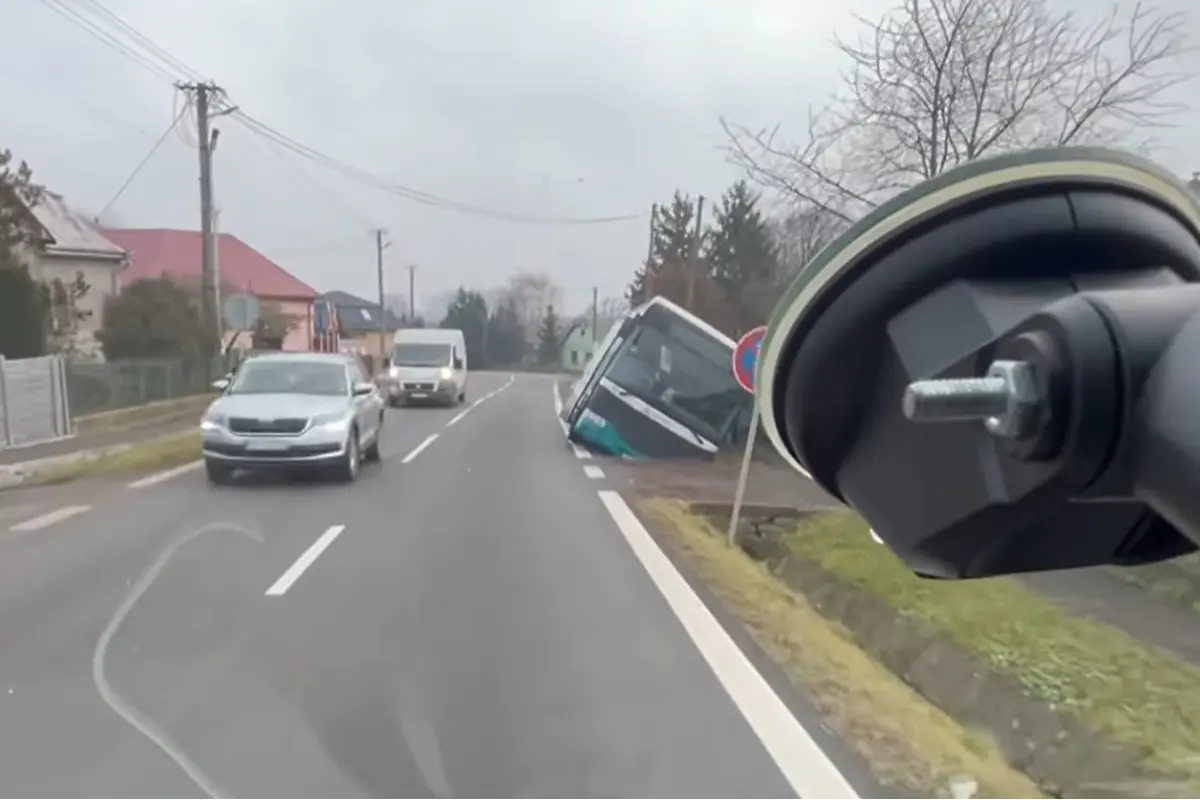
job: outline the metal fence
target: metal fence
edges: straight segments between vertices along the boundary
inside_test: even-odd
[[[27,359],[7,360],[0,355],[0,448],[19,446],[69,436],[72,430],[70,405],[64,363],[60,356],[49,356]]]
[[[78,416],[204,393],[209,390],[209,377],[224,374],[224,359],[209,370],[203,359],[139,359],[94,363],[68,362],[65,369],[68,400],[72,414]]]

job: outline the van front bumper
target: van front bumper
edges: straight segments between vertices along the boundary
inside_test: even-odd
[[[445,402],[456,399],[457,389],[454,380],[441,380],[437,381],[396,381],[389,385],[387,391],[388,396],[392,403]]]

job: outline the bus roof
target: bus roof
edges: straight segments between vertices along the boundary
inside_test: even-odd
[[[640,316],[650,307],[657,306],[677,315],[711,337],[732,349],[736,347],[737,342],[707,322],[678,305],[662,296],[655,296],[629,312],[629,316]]]

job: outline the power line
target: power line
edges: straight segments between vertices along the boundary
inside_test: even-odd
[[[71,22],[107,47],[133,63],[161,78],[165,77],[168,81],[173,79],[170,73],[158,62],[131,48],[118,37],[100,27],[74,9],[69,7],[60,0],[40,0],[44,6],[65,19]]]
[[[110,10],[97,0],[77,0],[77,4],[85,5],[106,19],[133,39],[155,57],[168,64],[178,72],[200,82],[204,82],[204,76],[168,51],[158,45],[151,39],[143,34],[115,13]]]
[[[545,217],[506,211],[449,199],[386,179],[327,155],[297,141],[240,110],[232,109],[232,115],[251,131],[296,155],[386,192],[414,202],[458,213],[514,223],[553,226],[600,225],[637,219],[645,215],[640,213],[601,217]],[[63,0],[41,0],[44,4],[81,27],[99,41],[160,77],[175,80],[166,67],[198,79],[199,73],[142,34],[96,0],[76,0],[81,6],[89,8],[102,17],[109,26],[115,26],[119,33],[106,30],[98,23],[63,5]],[[131,38],[143,51],[130,47],[123,37]]]
[[[316,189],[320,193],[327,197],[332,204],[337,206],[358,221],[364,223],[366,227],[374,229],[379,227],[377,223],[369,219],[342,196],[320,182],[294,161],[288,158],[279,145],[272,140],[256,135],[251,135],[250,140],[254,142],[260,139],[264,146],[272,155]],[[242,123],[243,128],[254,134],[257,133]],[[235,119],[241,124],[241,120],[234,115]]]
[[[150,150],[136,167],[109,202],[102,209],[97,216],[103,216],[119,199],[135,179],[176,127],[183,116],[180,112],[154,144]]]
[[[644,216],[640,213],[603,217],[571,217],[559,218],[535,216],[503,211],[452,200],[384,179],[358,167],[337,160],[291,138],[239,110],[232,115],[254,132],[278,144],[293,153],[346,176],[371,185],[379,189],[415,202],[455,212],[510,222],[552,226],[573,226],[606,224],[631,220]]]

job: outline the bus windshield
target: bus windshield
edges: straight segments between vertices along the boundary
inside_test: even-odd
[[[629,391],[718,444],[724,443],[730,435],[730,423],[747,403],[747,396],[733,378],[730,350],[681,321],[672,321],[667,332],[653,325],[644,324],[627,340],[605,376],[624,389]]]

